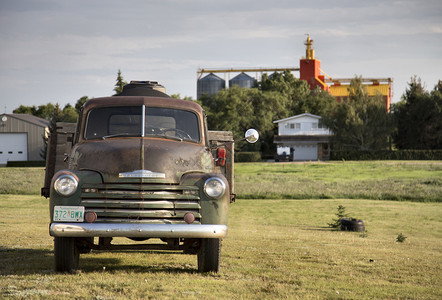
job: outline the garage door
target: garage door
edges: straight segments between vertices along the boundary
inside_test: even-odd
[[[294,160],[299,161],[313,160],[317,160],[318,158],[318,153],[317,144],[302,144],[298,145],[294,145]]]
[[[2,133],[0,136],[0,164],[5,164],[9,161],[27,161],[27,133]]]

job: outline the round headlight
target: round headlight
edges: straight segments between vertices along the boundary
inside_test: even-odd
[[[77,189],[78,185],[78,180],[73,176],[68,174],[64,174],[60,176],[59,176],[54,183],[54,188],[60,195],[65,196],[69,196],[75,193]]]
[[[217,199],[223,196],[225,192],[226,188],[226,184],[220,178],[215,177],[207,179],[204,185],[204,190],[205,194],[211,198]]]

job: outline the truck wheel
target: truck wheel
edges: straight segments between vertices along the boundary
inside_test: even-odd
[[[221,239],[202,239],[200,247],[197,254],[198,262],[198,271],[202,273],[209,272],[213,272],[217,273],[219,270],[220,261],[221,243]]]
[[[75,272],[78,268],[79,262],[79,252],[74,238],[66,237],[54,237],[54,247],[55,269],[56,272],[67,272],[71,273]]]

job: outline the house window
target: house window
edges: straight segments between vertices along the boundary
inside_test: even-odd
[[[318,128],[325,128],[322,122],[322,120],[319,120],[318,123]]]
[[[286,123],[285,126],[286,129],[294,129],[295,128],[295,124],[293,123]]]
[[[284,127],[287,129],[299,129],[301,128],[301,124],[299,123],[286,123]]]
[[[312,123],[312,129],[317,129],[318,127],[318,123]]]

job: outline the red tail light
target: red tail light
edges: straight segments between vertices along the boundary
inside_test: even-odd
[[[219,166],[225,166],[226,156],[226,149],[222,148],[220,148],[217,150],[217,154],[216,165]]]

